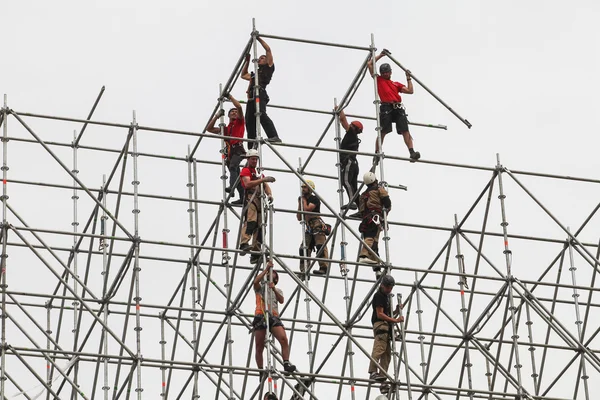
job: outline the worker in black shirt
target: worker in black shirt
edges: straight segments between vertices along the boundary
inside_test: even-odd
[[[359,200],[358,196],[354,197],[357,191],[357,180],[359,172],[359,167],[355,154],[340,153],[340,164],[342,184],[346,191],[349,199],[348,204],[342,206],[342,210],[349,208],[353,210],[357,210]],[[347,119],[343,110],[340,110],[339,115],[340,124],[346,132],[340,145],[340,149],[345,150],[358,151],[361,140],[357,137],[363,130],[363,126],[361,122],[356,120],[348,123]]]
[[[400,323],[404,321],[404,317],[394,318],[391,315],[390,297],[395,284],[394,278],[390,275],[385,275],[382,279],[379,289],[374,295],[372,301],[372,305],[373,311],[371,321],[373,325],[374,337],[374,342],[371,357],[378,362],[381,367],[381,373],[378,373],[377,363],[370,361],[369,368],[370,379],[378,381],[386,381],[385,375],[391,360],[391,341],[393,337],[392,323]],[[394,316],[398,315],[400,311],[400,304],[398,304],[394,312]]]
[[[306,222],[305,227],[306,227],[304,241],[306,248],[300,246],[300,255],[304,257],[310,257],[313,250],[316,250],[316,257],[328,259],[328,251],[325,245],[326,240],[325,225],[320,216],[307,214],[297,213],[297,217],[298,221],[302,221],[303,215]],[[316,188],[314,182],[306,179],[306,183],[302,183],[302,195],[298,200],[298,211],[306,211],[314,213],[320,213],[320,207],[321,203],[318,197],[311,192]],[[328,271],[328,262],[323,261],[319,261],[320,268],[312,273],[316,275],[325,275]],[[303,278],[309,262],[303,258],[300,262],[301,277]]]
[[[275,69],[273,59],[273,55],[270,48],[262,38],[257,37],[257,40],[265,50],[266,54],[259,57],[257,62],[258,66],[257,72],[258,76],[258,98],[256,98],[255,82],[254,73],[249,73],[248,69],[251,55],[247,53],[245,61],[240,74],[241,79],[250,81],[247,92],[248,98],[245,119],[248,139],[256,139],[256,101],[259,105],[260,117],[260,123],[263,128],[269,142],[274,143],[280,143],[281,141],[273,122],[266,112],[266,106],[270,99],[267,93],[266,88],[270,82]],[[257,148],[256,142],[249,142],[248,148]]]

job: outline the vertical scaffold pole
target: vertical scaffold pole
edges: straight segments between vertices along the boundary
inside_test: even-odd
[[[458,266],[458,270],[460,275],[458,284],[460,289],[461,307],[460,311],[463,319],[463,334],[466,334],[468,327],[468,308],[466,304],[465,293],[465,287],[467,287],[467,283],[465,275],[464,255],[461,253],[460,244],[459,226],[457,216],[457,214],[454,214],[454,225],[456,245],[456,257]],[[469,349],[470,344],[468,340],[464,340],[465,352],[465,364],[467,368],[467,378],[469,390],[468,395],[470,399],[473,399],[474,392],[473,391],[471,366],[472,366]],[[461,371],[461,382],[463,375]]]
[[[508,305],[511,317],[513,349],[515,360],[515,367],[517,374],[518,386],[517,390],[519,399],[523,398],[523,390],[521,372],[521,366],[518,348],[518,338],[519,340],[515,311],[513,287],[514,278],[512,274],[512,253],[509,247],[508,240],[508,233],[507,229],[508,223],[506,218],[505,199],[502,177],[504,169],[500,162],[500,157],[497,153],[497,163],[496,168],[498,173],[499,195],[501,210],[502,221],[501,225],[503,230],[504,250],[505,259],[507,270],[508,296]]]
[[[584,342],[583,336],[582,325],[579,303],[579,294],[577,288],[576,274],[577,268],[576,269],[573,253],[573,246],[569,227],[567,227],[568,236],[567,240],[569,253],[570,269],[573,288],[573,296],[576,319],[575,324],[577,325],[578,335],[578,339],[582,342]],[[580,375],[579,379],[583,380],[586,400],[590,399],[589,393],[587,369],[585,359],[582,354],[581,358]],[[577,398],[576,393],[575,393],[573,398]],[[576,384],[576,388],[580,387]]]
[[[166,359],[166,349],[165,326],[165,321],[166,317],[165,315],[165,311],[159,312],[161,335],[161,339],[159,343],[161,347],[161,368],[160,366],[161,374],[161,398],[165,399],[166,393],[166,385],[167,379],[166,372],[167,368]]]
[[[1,340],[0,379],[0,398],[5,399],[6,366],[6,351],[7,347],[6,336],[6,291],[7,285],[6,281],[7,259],[7,236],[8,232],[7,219],[7,207],[6,203],[8,198],[7,191],[7,172],[9,169],[7,161],[7,146],[8,142],[7,129],[8,117],[7,96],[5,93],[4,98],[4,105],[2,110],[3,118],[3,134],[2,138],[3,150],[3,158],[2,171],[3,179],[2,202],[2,243],[1,266],[1,283],[2,297],[1,334]]]
[[[52,304],[49,300],[45,303],[46,311],[46,334],[47,332],[46,348],[48,351],[48,357],[46,363],[46,383],[50,388],[52,385],[52,374],[51,367],[52,363],[50,361],[51,359],[55,361],[56,359],[51,352],[51,336],[52,332],[51,325],[51,314]]]
[[[417,331],[421,332],[418,338],[420,347],[421,361],[420,365],[422,369],[422,374],[424,382],[426,385],[427,369],[428,364],[425,355],[424,341],[425,337],[422,333],[423,331],[424,333],[422,317],[423,311],[421,304],[420,293],[420,287],[418,275],[416,271],[414,273],[415,277],[415,281],[414,285],[415,295],[417,305],[417,309],[416,311],[419,330]],[[425,392],[424,397],[425,400],[429,400],[429,392]],[[398,305],[399,303],[402,307],[402,301],[400,297]]]
[[[373,75],[372,75],[374,87],[374,102],[376,114],[376,122],[377,144],[378,154],[374,157],[373,162],[372,172],[375,172],[376,165],[380,164],[380,181],[384,181],[383,162],[384,155],[382,146],[382,142],[380,114],[380,99],[379,99],[377,82],[379,74],[377,70],[376,49],[374,42],[374,36],[375,35],[371,34],[371,56],[373,71]]]
[[[346,261],[346,247],[348,243],[346,242],[345,227],[341,223],[339,227],[341,240],[340,245],[340,272],[344,280],[344,299],[346,307],[346,324],[350,323],[351,303],[351,298],[349,290],[348,277],[348,269],[344,261]],[[351,399],[355,400],[355,383],[354,379],[353,350],[352,341],[347,338],[346,353],[349,364]],[[338,183],[338,195],[340,207],[344,204],[342,182],[340,153],[337,151]],[[336,111],[335,116],[335,136],[336,148],[339,150],[341,146],[341,132],[339,115]],[[352,334],[352,326],[348,325],[347,330]],[[337,99],[334,99],[334,109],[337,109]]]
[[[108,400],[110,385],[109,387],[108,348],[108,331],[103,327],[102,332],[103,351],[104,357],[102,357],[103,363],[104,384],[102,388],[104,395],[104,400]],[[108,272],[107,268],[108,254],[108,245],[106,241],[102,248],[102,274],[104,282],[103,287],[103,299],[106,301],[108,282]],[[102,203],[104,207],[101,218],[101,224],[103,227],[108,219],[105,209],[106,209],[107,187],[106,186],[106,175],[103,175],[102,194],[103,192]],[[107,301],[104,305],[103,318],[104,326],[108,326],[109,303]]]
[[[140,270],[139,261],[140,249],[139,226],[139,208],[138,189],[140,183],[138,177],[138,165],[137,138],[137,124],[135,111],[133,111],[133,119],[131,127],[133,133],[132,138],[133,179],[132,183],[134,191],[134,207],[133,211],[134,217],[134,276],[135,286],[136,324],[135,328],[136,334],[136,361],[135,359],[137,379],[136,386],[137,399],[142,400],[142,381],[141,366],[142,362],[141,343],[141,305],[139,274]]]
[[[73,178],[73,192],[72,196],[73,204],[73,220],[72,224],[73,228],[72,264],[74,276],[78,278],[78,253],[77,244],[79,237],[77,236],[79,223],[78,222],[78,186],[77,181]],[[73,168],[72,172],[74,177],[77,178],[79,173],[78,166],[78,152],[77,133],[74,129],[72,146],[73,150]],[[79,302],[75,297],[72,303],[73,309],[73,330],[75,341],[77,338],[76,331],[78,328],[78,318]],[[73,288],[76,294],[78,291],[78,283],[77,279],[73,279]],[[78,383],[78,368],[75,368],[75,372],[73,379],[76,385]],[[77,344],[74,340],[73,347],[73,351],[77,350]]]
[[[189,226],[189,233],[188,237],[191,245],[194,246],[196,236],[194,228],[194,218],[195,210],[193,202],[193,195],[194,183],[192,179],[192,165],[191,146],[188,144],[188,155],[187,159],[188,169],[188,184],[187,182],[189,200],[188,204]],[[192,343],[195,344],[198,339],[197,334],[197,329],[196,294],[198,285],[196,281],[195,266],[197,264],[194,260],[195,249],[190,246],[190,256],[189,261],[190,265],[191,285],[190,289],[191,293],[192,303],[191,307],[193,311],[191,312],[193,332],[192,333]],[[192,398],[199,398],[198,387],[198,371],[194,371],[193,395]]]
[[[313,357],[312,334],[312,329],[313,327],[311,319],[311,299],[306,290],[305,292],[306,315],[307,323],[306,322],[308,348],[307,352],[310,369],[309,372],[313,373]],[[301,199],[303,195],[302,190],[302,183],[301,181],[300,192],[300,199],[299,204],[301,213],[301,221],[300,219],[302,238],[302,253],[303,257],[308,257],[308,248],[306,240],[307,225],[310,230],[310,225],[307,224],[306,216],[304,213],[303,201]],[[303,266],[304,271],[305,283],[307,289],[310,289],[309,284],[309,260],[306,258],[300,261]],[[302,162],[300,157],[298,160],[298,173],[301,174]],[[314,389],[314,381],[310,384]]]
[[[403,353],[404,357],[406,380],[408,400],[412,400],[412,391],[410,379],[410,372],[408,358],[408,354],[406,344],[406,332],[404,326],[404,321],[397,325],[399,325],[401,337],[401,347],[400,351]],[[402,294],[398,293],[397,296],[397,302],[400,306],[399,311],[399,316],[403,317],[402,306]],[[396,340],[394,339],[395,334],[394,330],[391,331],[392,337],[392,350],[395,355],[396,351],[394,345]],[[399,368],[399,364],[396,368],[396,365],[394,368],[396,373],[394,377],[395,382],[399,382],[399,376],[398,378]],[[400,399],[399,392],[399,388],[397,383],[395,386],[397,399]],[[394,363],[396,364],[396,360],[394,357]]]
[[[231,296],[233,285],[231,274],[228,250],[228,221],[227,212],[223,212],[222,245],[222,260],[221,264],[225,267],[225,287],[227,291],[227,304],[230,304]],[[232,313],[227,311],[227,326],[226,335],[228,358],[229,367],[228,371],[229,385],[229,398],[234,399],[233,386],[233,347],[232,325],[231,321]],[[226,179],[225,152],[223,151],[223,156],[221,161],[222,175],[222,188],[223,202],[225,202],[227,195],[225,189],[227,184]],[[221,113],[219,128],[222,139],[221,143],[222,149],[226,149],[225,134],[225,120],[224,113]],[[219,97],[219,109],[223,111],[223,98]],[[223,91],[221,83],[219,86],[219,93],[222,94]]]

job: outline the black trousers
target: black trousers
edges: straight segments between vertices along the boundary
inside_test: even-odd
[[[341,160],[341,175],[342,183],[348,195],[349,201],[354,197],[357,191],[357,181],[359,172],[359,168],[358,163],[355,157],[348,157]],[[358,195],[354,200],[358,207],[359,202],[359,198]]]
[[[227,166],[229,171],[229,185],[232,190],[237,180],[238,182],[236,188],[240,199],[244,199],[244,190],[241,184],[240,173],[240,165],[245,154],[244,147],[241,144],[231,147],[231,153],[227,162]]]
[[[270,99],[265,89],[259,89],[259,95],[260,105],[259,109],[261,114],[260,117],[260,123],[264,131],[268,138],[278,137],[278,134],[273,122],[266,112],[266,107]],[[247,101],[245,118],[247,135],[248,139],[256,139],[257,135],[256,120],[256,104],[253,96],[252,98]],[[257,144],[249,141],[248,148],[257,148]]]

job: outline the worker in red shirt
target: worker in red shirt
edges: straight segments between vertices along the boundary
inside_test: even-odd
[[[404,105],[402,103],[402,99],[399,93],[408,94],[413,94],[413,86],[410,71],[406,70],[407,85],[397,82],[391,80],[392,71],[391,66],[387,63],[381,64],[379,68],[380,75],[375,75],[373,67],[373,61],[371,58],[367,65],[372,76],[376,76],[377,82],[377,87],[380,100],[381,141],[382,145],[386,134],[392,131],[392,123],[396,124],[397,133],[402,135],[405,143],[410,153],[411,162],[417,161],[420,157],[420,153],[414,150],[412,137],[409,131],[407,118]],[[375,58],[376,61],[387,55],[388,51],[384,49]],[[380,151],[378,142],[376,142],[376,154]]]
[[[238,181],[240,174],[240,164],[245,154],[245,150],[242,141],[233,138],[243,138],[245,131],[245,124],[243,111],[240,103],[230,94],[225,94],[224,97],[229,99],[235,107],[230,109],[228,113],[229,123],[224,129],[225,143],[225,152],[224,154],[226,165],[229,171],[229,186],[225,189],[227,193],[231,192],[237,180],[238,182],[236,188],[240,199],[232,202],[235,205],[242,205],[244,198],[244,190],[240,180]],[[209,122],[207,130],[209,133],[220,134],[220,128],[215,126],[216,120],[223,115],[224,111],[222,110]]]

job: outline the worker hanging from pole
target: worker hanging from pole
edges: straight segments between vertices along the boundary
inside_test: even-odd
[[[357,182],[359,171],[359,166],[357,161],[356,154],[350,154],[341,152],[340,155],[340,164],[342,183],[347,193],[349,199],[348,203],[342,206],[342,210],[348,209],[355,210],[358,208],[359,198],[357,194]],[[343,128],[346,132],[340,144],[340,150],[358,151],[361,140],[357,136],[363,132],[363,124],[359,121],[353,121],[349,124],[343,110],[339,110],[339,121]]]
[[[264,213],[262,212],[261,201],[263,189],[267,197],[268,204],[272,204],[273,200],[272,192],[269,183],[275,182],[275,178],[271,176],[264,176],[258,167],[259,159],[259,155],[258,151],[254,149],[250,149],[246,154],[247,164],[240,172],[240,178],[244,191],[244,201],[243,216],[244,220],[239,247],[242,256],[246,255],[249,250],[253,252],[250,259],[250,263],[255,264],[260,260],[261,245],[263,241],[261,225],[263,224]]]
[[[223,130],[222,134],[228,138],[224,140],[225,144],[223,151],[223,155],[227,167],[229,171],[229,186],[224,190],[228,193],[236,189],[239,196],[238,200],[231,202],[232,205],[239,205],[243,204],[244,196],[244,191],[240,180],[239,182],[240,170],[240,164],[245,154],[243,143],[240,139],[244,137],[245,129],[244,115],[241,104],[230,93],[224,93],[222,97],[230,100],[234,106],[228,112],[229,123]],[[221,127],[215,127],[216,121],[225,113],[222,108],[211,120],[208,125],[207,131],[216,134],[221,134]]]
[[[304,239],[300,248],[300,255],[304,257],[311,257],[312,251],[316,250],[316,258],[329,258],[327,247],[325,244],[327,235],[329,234],[329,230],[327,226],[319,215],[304,214],[303,212],[320,213],[321,200],[312,193],[315,188],[315,183],[311,180],[307,180],[301,184],[302,195],[298,199],[298,210],[297,217],[298,221],[305,221],[305,226]],[[312,272],[316,275],[326,275],[329,268],[329,263],[325,261],[319,261],[319,269]],[[305,258],[300,260],[300,276],[302,280],[308,272],[309,260]]]
[[[371,361],[368,370],[370,379],[381,383],[381,393],[386,394],[390,387],[386,382],[386,376],[392,355],[392,345],[391,343],[394,338],[394,333],[393,324],[401,323],[405,320],[403,316],[399,316],[401,305],[398,304],[392,315],[391,308],[391,298],[395,283],[393,276],[389,275],[385,275],[381,281],[380,287],[374,295],[372,301],[372,316],[371,320],[373,328],[374,340],[371,356],[377,363]]]
[[[279,317],[278,304],[284,304],[284,298],[282,290],[276,287],[279,280],[278,274],[273,268],[273,261],[269,259],[264,270],[257,275],[253,283],[256,300],[255,316],[252,324],[255,337],[255,357],[257,368],[261,370],[260,375],[260,381],[263,382],[267,375],[267,371],[263,371],[263,353],[265,345],[267,327],[280,344],[283,363],[284,373],[289,374],[296,371],[296,366],[290,363],[289,359],[290,349],[285,329]],[[270,271],[272,280],[263,279]],[[268,315],[268,322],[266,319]]]
[[[359,257],[359,262],[361,262],[372,265],[378,279],[382,273],[379,258],[379,238],[380,234],[383,230],[384,219],[383,214],[391,211],[391,201],[388,192],[379,183],[375,174],[369,171],[363,175],[363,181],[367,188],[360,196],[359,209],[362,219],[359,230],[363,235],[364,241],[369,247],[363,245]]]
[[[369,70],[372,77],[376,78],[377,82],[377,88],[380,100],[381,142],[382,146],[386,135],[392,131],[392,123],[396,123],[396,129],[397,133],[402,135],[410,154],[410,159],[413,163],[421,157],[420,153],[414,150],[413,139],[409,131],[406,111],[400,94],[413,94],[413,86],[410,71],[406,70],[407,85],[397,82],[391,80],[392,71],[390,64],[386,63],[380,65],[379,70],[379,74],[374,73],[373,60],[371,59],[367,64]],[[388,50],[384,49],[375,58],[376,61],[389,54]],[[380,153],[379,143],[376,142],[376,153]],[[373,162],[375,166],[378,162],[379,158],[375,156]]]
[[[250,82],[247,91],[248,99],[246,107],[246,126],[249,139],[257,139],[257,123],[256,119],[257,108],[260,115],[260,123],[267,137],[266,141],[273,143],[280,143],[281,141],[273,122],[266,112],[266,107],[270,99],[267,93],[266,88],[270,82],[275,69],[272,51],[270,47],[263,39],[259,37],[257,31],[253,31],[252,34],[265,50],[266,54],[260,56],[256,62],[258,66],[257,71],[258,85],[255,84],[255,72],[249,73],[248,69],[250,61],[250,54],[247,54],[245,61],[240,74],[241,78]],[[249,142],[249,148],[257,149],[257,142]]]

